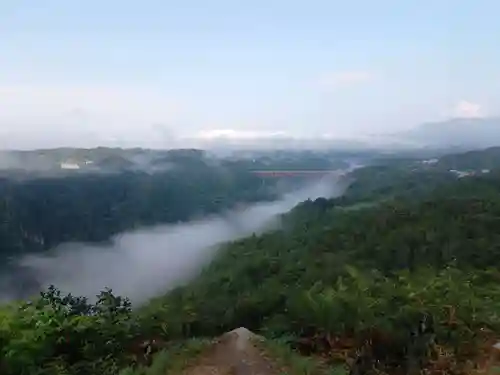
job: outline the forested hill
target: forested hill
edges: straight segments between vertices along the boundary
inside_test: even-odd
[[[58,178],[42,178],[19,181],[5,179],[0,182],[0,254],[17,254],[47,249],[66,241],[103,241],[120,232],[154,224],[182,221],[227,209],[238,202],[275,199],[274,192],[264,187],[258,178],[247,172],[235,170],[231,171],[201,166],[194,170],[150,174],[139,172],[125,172],[117,174],[90,174],[69,176]]]
[[[461,175],[439,165],[439,160],[428,163],[413,160],[375,165],[357,170],[351,176],[354,180],[345,197],[304,202],[283,217],[283,227],[261,235],[256,235],[224,245],[210,265],[193,281],[133,311],[128,302],[106,290],[94,306],[82,299],[60,296],[54,288],[28,304],[15,304],[0,310],[0,368],[4,374],[119,374],[165,374],[180,352],[201,338],[214,337],[242,325],[289,348],[302,360],[306,357],[320,365],[305,372],[292,365],[287,374],[479,374],[489,360],[491,346],[499,339],[500,325],[500,246],[500,174],[496,163],[485,173],[481,163],[475,165],[477,173]],[[148,351],[160,351],[151,364],[140,349],[143,341],[149,342]]]
[[[171,170],[185,170],[191,168],[195,169],[204,164],[235,167],[246,170],[257,170],[270,169],[280,170],[333,169],[344,168],[348,166],[347,159],[369,160],[377,153],[371,152],[362,152],[352,153],[329,151],[303,151],[297,150],[259,151],[234,152],[227,155],[220,155],[216,153],[197,149],[154,150],[137,148],[129,149],[100,147],[92,149],[64,148],[26,151],[0,151],[0,175],[14,175],[25,178],[30,177],[72,175],[79,173],[107,173],[129,171],[155,172]]]
[[[0,182],[0,216],[1,220],[0,233],[1,252],[19,253],[49,248],[66,241],[101,241],[109,239],[114,234],[139,227],[162,223],[183,221],[229,208],[237,202],[267,200],[275,198],[274,192],[264,187],[257,177],[243,171],[228,171],[205,167],[199,167],[196,171],[170,172],[150,174],[139,172],[125,172],[118,174],[92,174],[69,176],[61,178],[41,178],[22,181],[4,180]]]
[[[362,373],[376,370],[391,373],[410,373],[423,367],[436,370],[440,365],[448,373],[461,373],[469,366],[478,365],[500,330],[500,290],[498,286],[500,259],[498,226],[500,222],[500,174],[492,173],[484,176],[463,178],[436,188],[419,198],[397,197],[377,204],[349,209],[339,199],[307,201],[285,217],[286,228],[265,235],[251,237],[228,245],[197,280],[152,303],[146,310],[147,322],[170,322],[166,334],[170,337],[184,336],[215,335],[237,326],[243,326],[271,337],[288,336],[291,344],[303,352],[325,355],[337,363],[345,361]]]
[[[345,165],[327,155],[306,153],[279,153],[248,158],[218,158],[200,150],[170,150],[166,151],[135,149],[64,149],[3,152],[0,157],[0,261],[9,255],[43,251],[68,241],[89,242],[106,241],[117,233],[158,224],[181,222],[226,210],[239,203],[275,200],[285,192],[295,189],[305,183],[299,179],[289,179],[285,182],[273,179],[263,180],[251,172],[256,168],[281,169],[323,168],[328,169]]]

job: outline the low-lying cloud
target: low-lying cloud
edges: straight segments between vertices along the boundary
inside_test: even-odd
[[[310,198],[338,196],[344,192],[337,176],[327,176],[320,181],[301,190],[286,195],[280,200],[270,203],[261,203],[202,220],[174,225],[159,226],[155,228],[130,232],[116,236],[109,245],[91,245],[78,243],[64,244],[51,251],[46,255],[29,255],[19,260],[19,265],[28,270],[43,287],[53,284],[64,292],[92,298],[106,287],[112,288],[115,293],[129,297],[135,303],[141,303],[190,279],[213,257],[217,245],[268,229],[278,224],[278,215],[288,211],[300,202]]]
[[[481,104],[468,101],[464,100],[460,100],[456,105],[452,113],[454,117],[459,118],[479,118],[484,117],[485,114],[484,109]]]

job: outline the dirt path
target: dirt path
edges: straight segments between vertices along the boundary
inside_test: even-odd
[[[252,343],[260,338],[244,328],[239,328],[224,335],[206,352],[202,354],[195,364],[182,372],[182,375],[279,375],[283,373]]]

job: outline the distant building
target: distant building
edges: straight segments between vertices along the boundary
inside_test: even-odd
[[[459,177],[459,178],[481,174],[485,174],[490,173],[490,169],[483,169],[480,171],[460,171],[458,170],[452,169],[448,171],[455,174]]]
[[[75,170],[80,169],[80,166],[78,164],[69,162],[64,162],[60,163],[60,168],[63,169],[68,169]]]
[[[425,164],[436,164],[439,160],[435,158],[433,159],[424,160],[420,163]]]
[[[453,170],[448,170],[452,173],[456,174],[459,177],[457,178],[461,178],[474,175],[475,173],[476,172],[464,171],[460,171],[452,169]]]

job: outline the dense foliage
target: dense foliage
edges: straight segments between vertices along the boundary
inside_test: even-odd
[[[496,172],[460,179],[446,170],[405,168],[403,164],[368,167],[355,172],[356,181],[343,198],[306,201],[284,216],[282,228],[262,235],[256,235],[225,245],[216,258],[195,280],[155,300],[135,311],[131,311],[128,302],[105,291],[95,306],[75,297],[60,297],[54,288],[30,304],[11,305],[0,312],[0,369],[2,374],[112,374],[145,358],[140,345],[146,337],[166,346],[187,338],[213,336],[242,325],[270,337],[285,337],[293,347],[304,354],[321,356],[329,363],[347,363],[353,374],[387,373],[392,374],[437,373],[468,374],[487,357],[485,351],[496,340],[500,325],[500,235],[497,229],[500,223],[500,174]]]
[[[181,221],[226,209],[239,202],[265,200],[274,198],[274,192],[256,176],[242,169],[210,166],[198,160],[185,163],[182,169],[155,173],[132,171],[109,174],[99,174],[95,173],[31,179],[21,181],[8,178],[0,179],[0,254],[16,254],[44,250],[67,241],[103,241],[120,232],[148,225]]]
[[[200,150],[181,150],[159,151],[136,149],[125,150],[104,148],[90,149],[63,149],[12,152],[0,155],[0,261],[7,256],[46,250],[64,242],[73,241],[95,242],[108,240],[111,236],[124,231],[151,225],[183,221],[228,209],[238,203],[275,199],[282,191],[277,188],[293,188],[304,182],[299,179],[288,179],[285,185],[274,179],[264,180],[251,172],[257,169],[314,169],[330,169],[333,161],[325,155],[284,153],[273,156],[262,156],[254,160],[233,158],[224,159],[212,158]],[[75,170],[61,169],[59,165],[65,162],[77,166]],[[11,168],[4,169],[7,162],[11,163]]]
[[[451,373],[460,373],[482,356],[481,352],[495,337],[494,333],[500,329],[500,290],[498,286],[500,257],[500,239],[496,229],[500,221],[500,176],[494,174],[479,178],[463,179],[442,187],[420,199],[396,198],[373,206],[347,210],[332,200],[319,199],[314,202],[306,202],[294,210],[287,219],[284,230],[244,239],[227,246],[199,279],[153,303],[146,309],[147,323],[167,322],[169,337],[216,334],[240,325],[271,335],[294,335],[293,343],[304,350],[320,352],[333,358],[356,361],[360,374],[374,367],[388,372],[405,373],[417,371],[423,366],[434,368],[444,367]]]
[[[494,169],[498,167],[500,156],[500,147],[492,147],[487,149],[470,151],[464,153],[444,155],[439,160],[436,167],[449,169],[468,170]]]
[[[0,370],[2,374],[98,374],[114,373],[131,362],[134,346],[139,335],[139,327],[132,316],[130,304],[127,300],[115,296],[108,290],[99,294],[97,304],[89,304],[86,299],[70,296],[62,296],[55,288],[51,288],[35,301],[5,308],[0,314]]]

